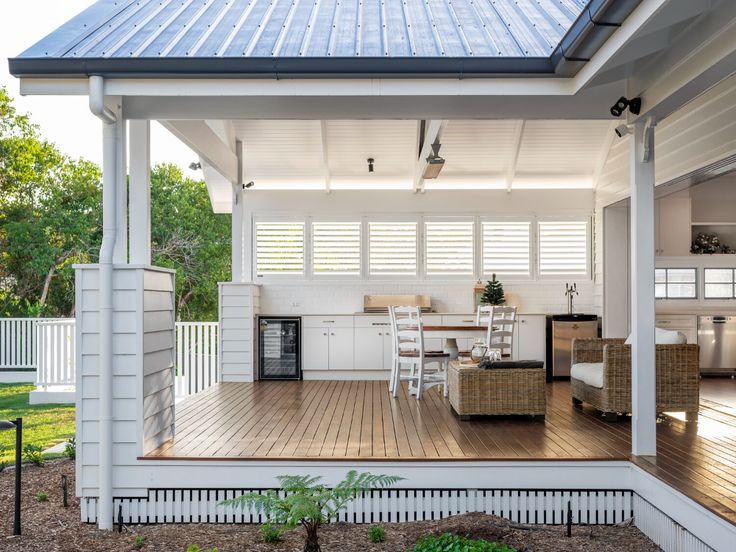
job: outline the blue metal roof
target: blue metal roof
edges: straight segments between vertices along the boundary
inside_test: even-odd
[[[480,64],[472,59],[499,60],[492,67],[510,72],[552,72],[551,59],[566,33],[578,21],[587,5],[601,2],[585,0],[100,0],[10,62],[13,74],[92,72],[104,67],[111,71],[134,72],[144,66],[131,61],[148,61],[145,72],[174,70],[173,65],[160,62],[176,60],[179,67],[204,72],[232,72],[239,67],[245,71],[273,71],[276,60],[280,69],[304,67],[304,60],[339,58],[340,62],[324,66],[342,70],[372,71],[392,65],[357,60],[424,60],[417,67],[431,74],[434,65],[428,62],[446,59],[463,60],[471,73]]]

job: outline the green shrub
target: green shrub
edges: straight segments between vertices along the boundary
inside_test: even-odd
[[[260,531],[263,542],[268,543],[275,543],[280,541],[282,533],[281,529],[275,526],[270,523],[266,523],[261,526]]]
[[[216,547],[204,549],[200,548],[199,546],[195,544],[196,545],[191,545],[187,547],[186,552],[218,552],[218,550]]]
[[[64,449],[64,453],[69,459],[74,460],[76,457],[76,441],[75,437],[71,437],[66,444]]]
[[[34,464],[38,466],[44,466],[44,460],[43,449],[39,445],[28,443],[23,449],[23,455],[25,459]]]
[[[385,541],[386,536],[386,532],[384,526],[378,525],[370,528],[369,533],[369,537],[372,543],[381,543]]]
[[[144,544],[144,540],[143,536],[139,535],[135,536],[134,547],[136,549],[140,549],[142,548]]]
[[[446,533],[439,536],[433,535],[421,538],[410,551],[412,552],[516,552],[516,550],[504,545],[499,544],[480,539],[476,540],[469,539],[458,535],[451,535]]]
[[[48,493],[44,491],[39,491],[36,495],[36,500],[39,502],[44,502],[48,501]]]
[[[4,459],[5,453],[7,449],[4,445],[0,444],[0,473],[4,471],[8,464]]]

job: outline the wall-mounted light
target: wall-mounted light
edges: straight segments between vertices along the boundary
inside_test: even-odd
[[[628,107],[630,114],[639,115],[641,108],[641,98],[636,98],[628,99],[622,95],[610,109],[610,113],[615,117],[620,117]]]
[[[374,158],[369,158],[367,159],[368,167],[368,171],[369,173],[373,173],[374,171]]]
[[[422,177],[425,179],[436,179],[439,175],[445,163],[445,159],[440,156],[439,151],[442,145],[438,142],[432,143],[432,151],[426,160],[427,164],[425,167]]]
[[[200,170],[202,169],[201,163],[199,162],[193,162],[189,164],[189,169],[193,171]]]

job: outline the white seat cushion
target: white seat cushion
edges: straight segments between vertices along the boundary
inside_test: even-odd
[[[579,380],[590,386],[598,388],[603,388],[603,363],[578,363],[571,366],[571,378]]]
[[[667,345],[668,344],[687,344],[687,337],[682,333],[678,331],[665,329],[656,327],[655,330],[655,344]],[[632,342],[632,336],[630,333],[624,344],[630,345]]]

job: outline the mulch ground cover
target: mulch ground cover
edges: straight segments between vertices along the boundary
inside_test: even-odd
[[[80,523],[79,502],[74,497],[74,463],[68,460],[51,460],[43,467],[24,465],[22,473],[23,485],[22,536],[12,537],[14,471],[7,470],[0,474],[0,551],[135,551],[135,540],[138,535],[143,537],[142,551],[183,552],[188,546],[196,544],[203,549],[217,547],[218,551],[294,552],[302,550],[303,536],[300,529],[284,534],[281,542],[273,544],[262,543],[258,526],[236,525],[174,524],[126,527],[122,533],[98,531],[94,525]],[[571,538],[564,537],[565,528],[558,526],[516,526],[500,518],[481,514],[466,514],[437,521],[385,524],[386,542],[378,544],[371,543],[368,537],[369,525],[333,524],[321,528],[320,541],[324,552],[402,552],[410,550],[419,538],[428,534],[452,533],[504,543],[521,551],[554,552],[616,552],[631,551],[644,552],[660,550],[634,526],[575,526]],[[69,477],[70,500],[68,509],[62,506],[61,474]],[[48,501],[39,502],[36,497],[40,491],[48,492]]]

